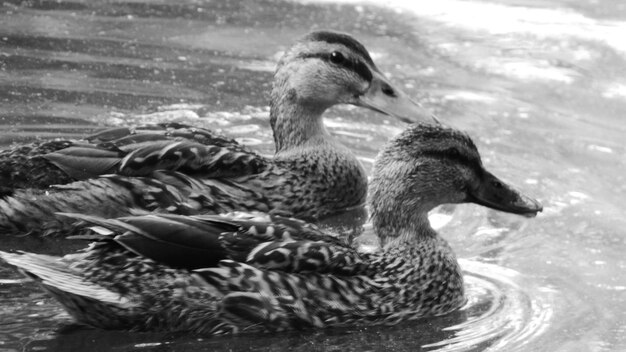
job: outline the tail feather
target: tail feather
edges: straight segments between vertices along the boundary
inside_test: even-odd
[[[7,233],[39,233],[46,235],[71,229],[70,225],[73,221],[69,222],[65,219],[56,217],[56,212],[70,212],[94,214],[105,217],[117,217],[129,214],[129,209],[135,206],[136,200],[132,191],[106,178],[100,178],[87,181],[75,182],[63,188],[46,190],[21,190],[16,192],[11,196],[0,200],[0,229]]]
[[[27,253],[9,253],[0,251],[0,258],[8,263],[17,267],[28,276],[34,279],[60,303],[78,322],[96,327],[108,329],[133,328],[138,325],[136,311],[140,304],[132,301],[118,293],[110,290],[95,283],[85,280],[78,271],[73,269],[69,263],[61,258],[47,255]]]
[[[11,196],[0,200],[0,231],[7,233],[36,233],[46,235],[61,233],[72,235],[75,229],[72,225],[76,220],[67,215],[58,217],[57,213],[71,213],[88,214],[106,218],[114,218],[132,215],[139,209],[157,212],[184,212],[186,205],[192,186],[180,183],[167,183],[171,178],[163,181],[158,179],[142,177],[128,177],[116,175],[110,175],[92,179],[54,187],[48,190],[21,190],[16,192]]]
[[[85,280],[81,275],[71,268],[70,264],[58,257],[40,254],[24,253],[10,253],[0,251],[0,258],[10,264],[17,267],[27,275],[48,288],[54,289],[59,294],[80,296],[106,304],[110,304],[124,309],[128,309],[134,306],[129,300],[118,293],[114,292],[99,285]]]

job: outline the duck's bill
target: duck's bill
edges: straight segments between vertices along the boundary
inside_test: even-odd
[[[390,83],[387,80],[380,72],[372,71],[373,77],[369,89],[362,95],[357,98],[355,105],[362,106],[396,118],[407,123],[423,122],[432,123],[439,123],[438,119],[428,110],[424,108],[418,103],[409,98],[407,94]]]
[[[538,201],[523,194],[516,190],[511,186],[505,183],[489,172],[484,171],[484,175],[483,180],[478,188],[473,190],[468,191],[468,197],[467,201],[482,205],[494,209],[502,211],[521,215],[529,217],[535,217],[537,213],[542,211],[543,207]]]

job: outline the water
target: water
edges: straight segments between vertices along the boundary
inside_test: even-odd
[[[444,121],[472,134],[489,169],[544,202],[545,212],[531,220],[468,205],[442,207],[430,217],[459,255],[466,275],[468,304],[457,313],[398,326],[289,333],[276,336],[250,336],[211,338],[184,335],[107,332],[77,326],[51,298],[6,265],[0,266],[0,351],[164,351],[237,350],[452,351],[626,351],[626,217],[625,147],[626,85],[626,5],[620,0],[500,0],[491,2],[447,0],[432,2],[386,1],[384,6],[361,1],[198,1],[172,2],[139,0],[126,2],[4,1],[0,8],[0,145],[26,141],[39,137],[72,137],[87,134],[103,126],[137,124],[171,119],[220,130],[269,155],[273,150],[268,123],[267,94],[273,66],[281,51],[299,35],[316,28],[334,28],[352,33],[367,45],[380,68]],[[381,144],[403,129],[403,124],[357,108],[337,107],[327,113],[329,131],[356,152],[368,169]],[[72,250],[64,243],[15,238],[0,243],[0,249],[20,248],[40,252],[60,253]]]

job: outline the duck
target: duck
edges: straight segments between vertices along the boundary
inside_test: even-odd
[[[216,215],[151,214],[109,219],[80,214],[60,214],[76,221],[86,231],[75,238],[94,241],[85,250],[61,257],[21,252],[0,252],[0,258],[32,278],[61,303],[77,322],[99,328],[138,331],[181,331],[207,335],[279,332],[289,330],[384,324],[389,325],[431,316],[443,315],[459,309],[465,302],[463,276],[453,249],[429,224],[428,212],[441,204],[470,202],[500,211],[532,217],[542,210],[541,204],[503,181],[484,168],[475,145],[467,134],[447,127],[428,124],[414,124],[388,143],[376,159],[372,175],[371,194],[368,198],[373,230],[381,244],[379,250],[363,252],[346,243],[344,239],[301,220],[260,213],[235,213]]]
[[[0,201],[0,232],[7,234],[56,234],[67,228],[54,216],[54,212],[79,212],[108,218],[137,214],[141,211],[184,214],[219,213],[235,211],[258,211],[316,221],[336,212],[362,207],[366,200],[367,178],[365,170],[353,153],[329,134],[323,123],[323,112],[336,104],[353,104],[408,122],[421,121],[437,121],[435,117],[389,81],[376,66],[366,48],[351,35],[330,31],[315,31],[304,36],[283,54],[275,71],[270,104],[270,123],[273,130],[276,150],[274,157],[264,157],[230,139],[206,129],[171,123],[132,129],[118,128],[101,132],[82,141],[52,141],[29,146],[17,146],[0,154],[0,166],[5,196]],[[14,185],[28,187],[15,189]]]

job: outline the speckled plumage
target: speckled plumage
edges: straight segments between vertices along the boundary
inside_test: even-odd
[[[332,212],[360,204],[364,201],[366,190],[366,180],[364,172],[355,158],[353,163],[329,149],[318,149],[284,160],[275,160],[267,163],[254,174],[216,178],[198,177],[177,171],[153,171],[147,177],[110,175],[55,187],[47,190],[29,190],[21,191],[0,201],[0,229],[5,232],[20,232],[35,231],[45,235],[58,233],[67,229],[69,224],[55,216],[55,212],[75,212],[110,217],[125,216],[142,212],[176,213],[181,214],[220,213],[238,210],[247,211],[260,211],[287,216],[296,216],[307,219],[318,219]]]
[[[247,214],[185,216],[177,215],[149,215],[116,219],[106,219],[69,213],[64,216],[86,223],[91,231],[82,237],[98,241],[83,252],[59,258],[26,253],[0,253],[0,257],[37,280],[80,322],[102,328],[160,331],[189,331],[205,334],[282,331],[296,329],[396,323],[428,316],[444,314],[459,308],[464,302],[462,273],[451,247],[429,226],[426,212],[441,203],[472,201],[505,211],[531,216],[542,210],[539,203],[515,191],[484,170],[475,148],[467,136],[446,128],[418,125],[410,128],[388,145],[377,160],[372,182],[373,194],[369,202],[373,210],[374,230],[384,244],[381,250],[370,254],[359,253],[340,239],[302,221],[274,216]],[[429,138],[430,132],[438,136],[434,141]]]
[[[364,205],[368,179],[361,164],[349,150],[335,141],[324,128],[322,113],[333,105],[344,103],[362,106],[403,119],[425,119],[420,108],[398,90],[392,87],[376,67],[362,44],[346,34],[322,31],[307,35],[288,50],[278,64],[271,94],[270,119],[276,144],[275,158],[266,158],[208,130],[173,124],[133,129],[113,129],[80,141],[55,141],[22,148],[16,147],[0,154],[0,172],[6,197],[0,201],[0,230],[3,234],[24,232],[50,234],[65,228],[54,216],[54,212],[80,212],[107,217],[125,216],[142,211],[190,214],[197,213],[217,213],[234,210],[261,211],[313,220],[350,208]],[[67,184],[46,189],[53,183]]]

